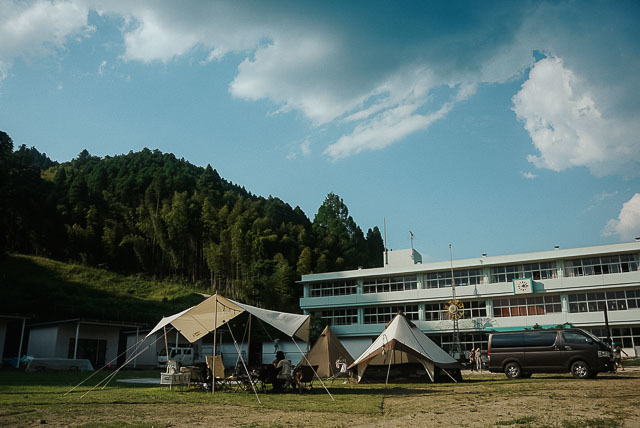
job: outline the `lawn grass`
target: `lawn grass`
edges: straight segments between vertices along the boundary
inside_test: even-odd
[[[640,412],[637,408],[637,392],[640,387],[640,372],[606,375],[593,380],[577,380],[568,375],[537,375],[530,379],[508,380],[502,375],[466,376],[465,381],[457,384],[408,383],[404,384],[328,384],[333,400],[316,380],[311,393],[259,394],[260,403],[254,394],[241,391],[218,391],[215,395],[200,390],[175,387],[170,391],[167,386],[131,384],[112,381],[105,389],[89,390],[109,373],[100,372],[69,394],[64,394],[86,378],[89,373],[0,371],[0,426],[29,426],[44,421],[49,426],[119,427],[140,426],[170,427],[179,426],[235,426],[250,427],[339,426],[363,425],[372,426],[436,426],[449,423],[453,416],[459,426],[561,427],[602,427],[639,426]],[[159,371],[121,371],[117,378],[159,378]]]

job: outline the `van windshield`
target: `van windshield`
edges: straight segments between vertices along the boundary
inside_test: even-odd
[[[592,333],[588,331],[584,330],[579,330],[589,336],[590,338],[596,342],[602,342],[599,338]]]

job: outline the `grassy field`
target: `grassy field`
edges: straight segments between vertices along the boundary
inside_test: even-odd
[[[447,426],[452,424],[471,427],[500,426],[527,427],[640,427],[640,410],[637,406],[640,388],[640,371],[627,371],[613,375],[600,375],[596,380],[576,380],[567,375],[541,375],[528,379],[509,381],[502,375],[465,375],[465,381],[457,384],[396,384],[386,387],[382,384],[328,384],[334,402],[317,381],[309,394],[260,394],[261,405],[253,394],[240,391],[211,394],[192,389],[167,388],[158,386],[129,384],[113,381],[104,389],[90,389],[107,374],[100,373],[68,395],[63,394],[88,376],[84,373],[61,373],[45,372],[28,374],[15,371],[2,371],[0,375],[0,426],[30,426],[46,424],[52,426],[113,427],[148,426],[152,427],[199,426],[277,427],[318,426],[326,427],[389,426]],[[118,378],[159,377],[158,372],[129,371],[118,374]]]

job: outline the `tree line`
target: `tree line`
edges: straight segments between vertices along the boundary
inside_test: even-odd
[[[10,136],[0,130],[0,253],[13,252],[31,254],[105,268],[124,273],[141,273],[157,279],[171,278],[189,283],[198,288],[262,306],[293,311],[297,310],[301,289],[294,282],[304,274],[382,265],[383,242],[378,227],[368,229],[366,235],[349,214],[347,206],[339,196],[329,193],[312,222],[298,206],[294,208],[278,198],[255,196],[245,189],[222,178],[210,165],[199,167],[168,153],[148,149],[117,156],[95,157],[84,150],[73,160],[62,163],[54,162],[35,148],[22,145],[16,149]]]

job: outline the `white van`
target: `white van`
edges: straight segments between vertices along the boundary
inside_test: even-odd
[[[169,360],[176,361],[183,365],[192,365],[205,362],[205,355],[212,355],[212,346],[201,346],[197,344],[194,346],[177,346],[169,347]],[[167,362],[166,349],[163,347],[158,355],[157,360],[158,366],[166,366]]]

